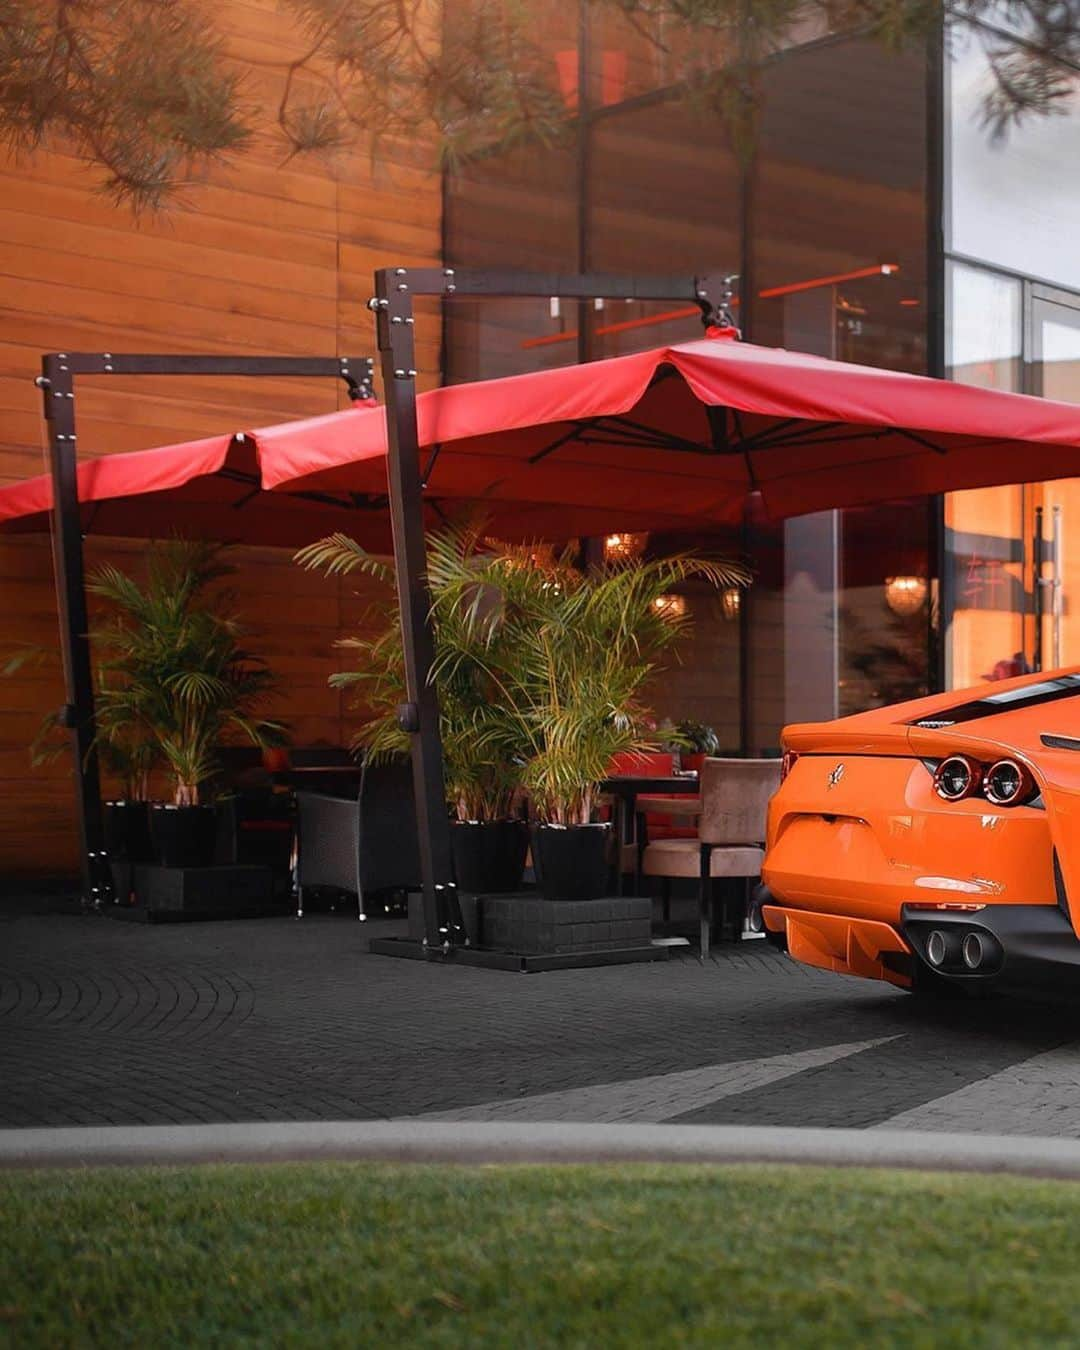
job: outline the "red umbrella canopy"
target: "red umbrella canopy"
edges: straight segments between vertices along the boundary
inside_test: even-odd
[[[778,519],[828,508],[866,504],[897,497],[1080,474],[1080,407],[745,344],[722,336],[569,368],[439,389],[418,396],[417,411],[428,499],[464,497],[547,504],[559,511],[644,512],[659,529],[666,515],[686,528],[740,520],[752,493],[767,516]],[[265,486],[278,490],[379,491],[385,481],[385,408],[374,408],[256,432]]]
[[[304,543],[340,527],[345,512],[335,503],[330,509],[315,496],[289,497],[262,491],[255,442],[249,437],[226,434],[193,442],[85,460],[78,467],[78,489],[83,530],[86,534],[152,538],[178,533],[191,537],[269,544]],[[0,531],[27,532],[48,530],[53,497],[51,476],[47,474],[0,488]],[[377,512],[380,527],[384,512]]]
[[[494,535],[539,539],[637,529],[697,530],[741,520],[749,500],[773,520],[824,509],[979,486],[1080,475],[1080,407],[745,344],[725,335],[569,368],[439,389],[419,395],[417,409],[428,526],[459,513],[464,502],[480,502]],[[373,549],[389,549],[385,408],[357,405],[341,412],[198,442],[83,462],[78,473],[84,525],[90,532],[146,536],[171,532],[286,546],[301,543],[343,529]],[[52,497],[45,477],[0,490],[0,528],[43,528]]]
[[[325,450],[330,444],[348,451],[357,441],[353,431],[365,425],[363,404],[342,412],[254,432],[238,432],[176,445],[84,460],[76,473],[84,534],[153,539],[178,533],[187,537],[294,547],[336,531],[346,532],[374,552],[392,551],[384,451],[360,475],[366,482],[324,489],[294,484],[288,493],[263,491],[260,458],[283,437],[291,444],[301,441]],[[634,511],[611,509],[600,503],[575,508],[547,502],[515,501],[499,497],[480,506],[491,533],[517,539],[561,539],[604,531],[680,527],[683,519],[640,506]],[[53,498],[51,475],[46,474],[0,488],[0,533],[48,531]],[[425,522],[429,529],[465,513],[462,493],[451,488],[445,498],[429,493]],[[381,410],[375,410],[384,443],[386,425]]]

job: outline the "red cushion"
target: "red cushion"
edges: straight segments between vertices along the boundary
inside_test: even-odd
[[[675,756],[673,752],[651,751],[622,751],[613,756],[609,766],[609,776],[647,776],[664,777],[673,775],[675,766]]]

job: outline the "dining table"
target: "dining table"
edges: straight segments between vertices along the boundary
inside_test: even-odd
[[[616,894],[623,894],[622,846],[635,842],[635,815],[642,799],[650,799],[649,808],[685,819],[695,818],[698,813],[698,777],[696,771],[681,774],[665,775],[613,775],[601,782],[600,791],[614,799],[614,813],[618,850],[616,872]],[[658,796],[683,798],[661,803],[651,800]]]

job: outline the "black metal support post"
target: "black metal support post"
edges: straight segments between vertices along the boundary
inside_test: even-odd
[[[399,710],[400,725],[412,735],[412,751],[422,870],[426,953],[446,953],[466,943],[452,868],[450,822],[446,808],[438,697],[430,678],[434,649],[429,619],[430,597],[427,586],[416,390],[414,297],[545,297],[673,301],[686,300],[698,304],[705,324],[728,321],[731,275],[647,277],[628,275],[501,272],[466,269],[395,267],[375,271],[375,293],[368,305],[375,315],[387,414],[388,472],[395,559],[409,702]]]
[[[416,408],[414,326],[413,307],[405,269],[384,269],[376,273],[376,294],[373,300],[387,409],[388,477],[397,590],[399,599],[408,702],[399,711],[400,725],[412,735],[411,748],[422,875],[425,947],[433,951],[466,944],[453,873],[450,825],[446,804],[438,697],[429,677],[435,653],[429,617],[430,599],[426,579],[426,560],[419,444]]]
[[[77,461],[73,372],[65,354],[53,354],[42,357],[42,375],[38,382],[44,396],[44,411],[49,433],[51,471],[53,490],[53,554],[66,699],[60,718],[70,735],[76,786],[76,811],[79,836],[83,905],[97,910],[114,896],[105,850],[95,725],[82,540],[76,471]]]
[[[42,393],[49,436],[53,499],[53,554],[58,606],[59,632],[66,691],[60,718],[71,733],[84,906],[96,909],[115,897],[104,839],[85,578],[82,529],[78,496],[75,375],[242,376],[330,377],[344,379],[354,400],[373,397],[373,363],[370,358],[161,355],[94,353],[55,353],[42,356],[42,374],[36,382]]]

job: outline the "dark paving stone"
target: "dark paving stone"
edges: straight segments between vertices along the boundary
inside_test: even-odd
[[[359,924],[347,914],[179,926],[119,924],[92,917],[8,913],[0,919],[0,1125],[383,1118],[440,1110],[888,1036],[899,1040],[717,1103],[687,1119],[756,1123],[869,1125],[1080,1035],[1077,1016],[1021,1004],[924,1005],[894,990],[799,967],[756,942],[722,948],[705,964],[687,953],[666,963],[565,971],[538,975],[436,966],[368,954],[368,938],[403,931],[403,923]]]

